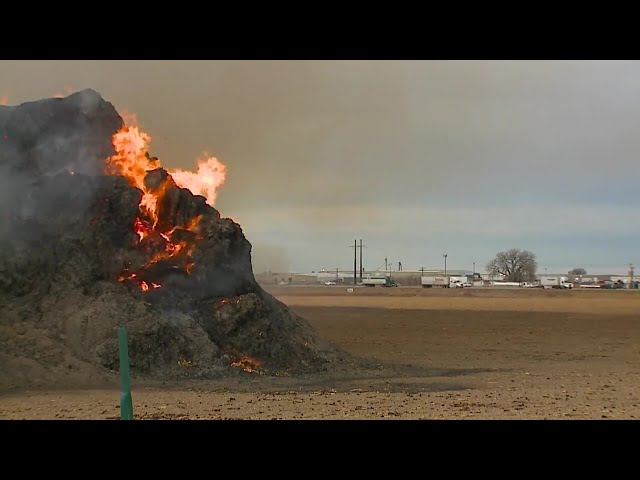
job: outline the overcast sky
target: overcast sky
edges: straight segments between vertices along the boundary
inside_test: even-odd
[[[0,61],[0,95],[12,104],[93,87],[119,110],[135,113],[142,128],[152,136],[151,154],[159,156],[164,166],[190,168],[204,149],[228,165],[228,178],[215,207],[239,223],[256,250],[255,270],[290,268],[297,271],[353,267],[353,238],[365,240],[365,268],[378,268],[386,257],[405,268],[441,268],[445,252],[449,269],[482,269],[497,251],[514,247],[528,249],[537,254],[540,270],[563,272],[581,266],[594,273],[626,273],[630,261],[640,266],[640,62],[631,61],[186,61]]]

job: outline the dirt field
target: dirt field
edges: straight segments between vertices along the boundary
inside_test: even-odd
[[[375,371],[357,372],[339,377],[314,376],[295,378],[269,378],[243,373],[232,379],[184,384],[154,384],[133,379],[134,410],[137,418],[278,419],[454,419],[463,418],[502,419],[634,419],[640,417],[640,291],[568,291],[468,289],[452,290],[409,288],[385,289],[356,289],[353,293],[342,287],[277,287],[268,290],[308,320],[325,337],[354,354],[378,360],[381,366]],[[6,392],[0,396],[0,418],[7,419],[107,419],[119,416],[119,392],[116,378],[102,389]]]

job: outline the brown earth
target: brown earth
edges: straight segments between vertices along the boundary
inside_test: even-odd
[[[359,289],[349,293],[345,287],[268,287],[269,291],[310,322],[321,336],[353,354],[377,360],[380,366],[374,370],[277,378],[239,372],[237,377],[213,381],[153,383],[133,380],[135,418],[280,419],[435,419],[446,418],[523,419],[640,419],[640,291],[555,291],[507,289],[424,290],[419,288]],[[41,418],[107,419],[119,417],[119,389],[115,375],[90,385],[81,375],[75,385],[66,382],[60,390],[5,391],[0,397],[0,419]]]

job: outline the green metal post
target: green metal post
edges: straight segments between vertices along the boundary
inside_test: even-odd
[[[124,327],[120,327],[118,332],[120,368],[121,390],[120,412],[122,420],[133,420],[133,406],[131,393],[129,367],[128,340],[126,329]]]

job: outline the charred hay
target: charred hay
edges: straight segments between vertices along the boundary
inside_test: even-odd
[[[107,372],[118,369],[117,328],[124,325],[129,331],[132,374],[156,378],[205,377],[245,371],[279,375],[322,371],[354,360],[319,337],[305,321],[261,289],[254,278],[251,266],[251,247],[238,224],[222,216],[201,197],[177,186],[162,168],[146,173],[146,188],[165,188],[158,223],[163,231],[175,227],[170,241],[185,247],[171,258],[162,257],[168,242],[154,233],[140,241],[133,227],[143,193],[121,176],[105,174],[105,159],[113,154],[112,137],[124,124],[116,109],[89,89],[63,99],[47,99],[12,107],[0,106],[0,313],[0,386],[18,385],[16,369],[28,365],[26,372],[40,372],[42,378],[56,379],[52,372],[64,371],[70,377],[77,368]],[[197,233],[184,228],[197,217]],[[142,282],[150,288],[142,292]]]

